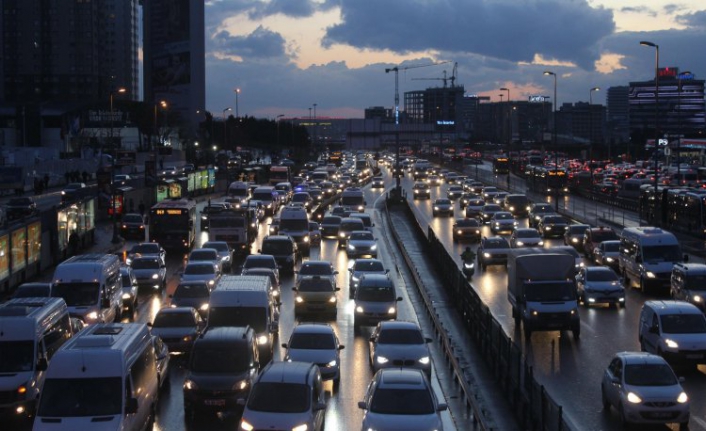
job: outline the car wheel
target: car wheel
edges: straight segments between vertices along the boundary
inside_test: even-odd
[[[611,405],[605,393],[605,389],[602,385],[601,387],[601,394],[602,404],[604,411],[609,411],[611,406]]]
[[[627,419],[625,416],[624,408],[621,404],[619,408],[620,417],[620,421],[623,428],[627,430],[631,429],[632,425]]]
[[[687,420],[686,422],[680,423],[679,426],[679,430],[681,431],[685,431],[689,430],[689,423]]]

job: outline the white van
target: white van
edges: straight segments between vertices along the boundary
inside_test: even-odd
[[[0,400],[0,411],[15,416],[34,416],[36,408],[36,401],[42,388],[47,367],[55,352],[72,336],[73,332],[66,303],[61,298],[17,298],[0,305],[0,369],[0,393],[5,395]]]
[[[52,297],[62,297],[68,306],[71,316],[79,318],[87,324],[111,322],[119,320],[122,307],[122,278],[120,274],[120,258],[115,255],[98,253],[74,256],[63,262],[56,267],[52,281]]]
[[[680,244],[674,234],[657,227],[642,226],[626,228],[621,232],[620,237],[619,269],[624,279],[625,288],[629,288],[633,282],[645,293],[659,290],[663,293],[669,293],[672,268],[675,263],[681,262],[687,259],[681,252]]]
[[[306,209],[297,207],[284,207],[281,212],[279,218],[278,235],[289,235],[296,243],[299,249],[305,256],[309,256],[311,243],[309,232],[309,217]]]
[[[242,201],[247,200],[250,196],[250,191],[248,183],[241,181],[234,181],[229,185],[228,192],[228,196],[241,198]]]
[[[644,303],[641,311],[638,332],[638,340],[643,351],[660,355],[672,365],[702,364],[706,362],[706,318],[701,310],[696,306],[685,301],[661,300],[651,300]]]
[[[278,332],[279,314],[279,303],[269,276],[233,275],[222,276],[212,293],[209,301],[208,328],[227,326],[250,326],[255,330],[261,363],[265,364],[273,357],[274,349],[274,338]]]
[[[366,203],[364,195],[362,189],[355,187],[348,187],[342,192],[339,204],[351,212],[364,212],[365,210]]]
[[[89,430],[93,429],[126,431],[146,429],[153,420],[157,408],[158,388],[158,378],[155,352],[151,334],[147,325],[135,323],[119,323],[115,324],[98,324],[87,327],[69,341],[54,356],[48,367],[33,428],[34,431],[52,430]]]

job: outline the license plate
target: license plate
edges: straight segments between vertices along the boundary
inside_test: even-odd
[[[703,354],[687,354],[686,357],[688,359],[702,359],[704,357]]]
[[[672,413],[668,412],[652,412],[654,413],[650,413],[650,417],[657,419],[658,418],[668,418],[672,417]]]
[[[223,399],[208,399],[203,401],[205,405],[214,406],[225,406],[225,400]]]

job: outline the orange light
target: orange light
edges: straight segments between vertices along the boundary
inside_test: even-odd
[[[24,394],[28,391],[27,390],[26,386],[22,385],[23,386],[19,386],[17,389],[18,394]]]

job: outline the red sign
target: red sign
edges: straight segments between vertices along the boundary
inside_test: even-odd
[[[658,69],[658,76],[661,78],[676,78],[679,70],[678,67],[665,67],[667,68],[662,68]]]

